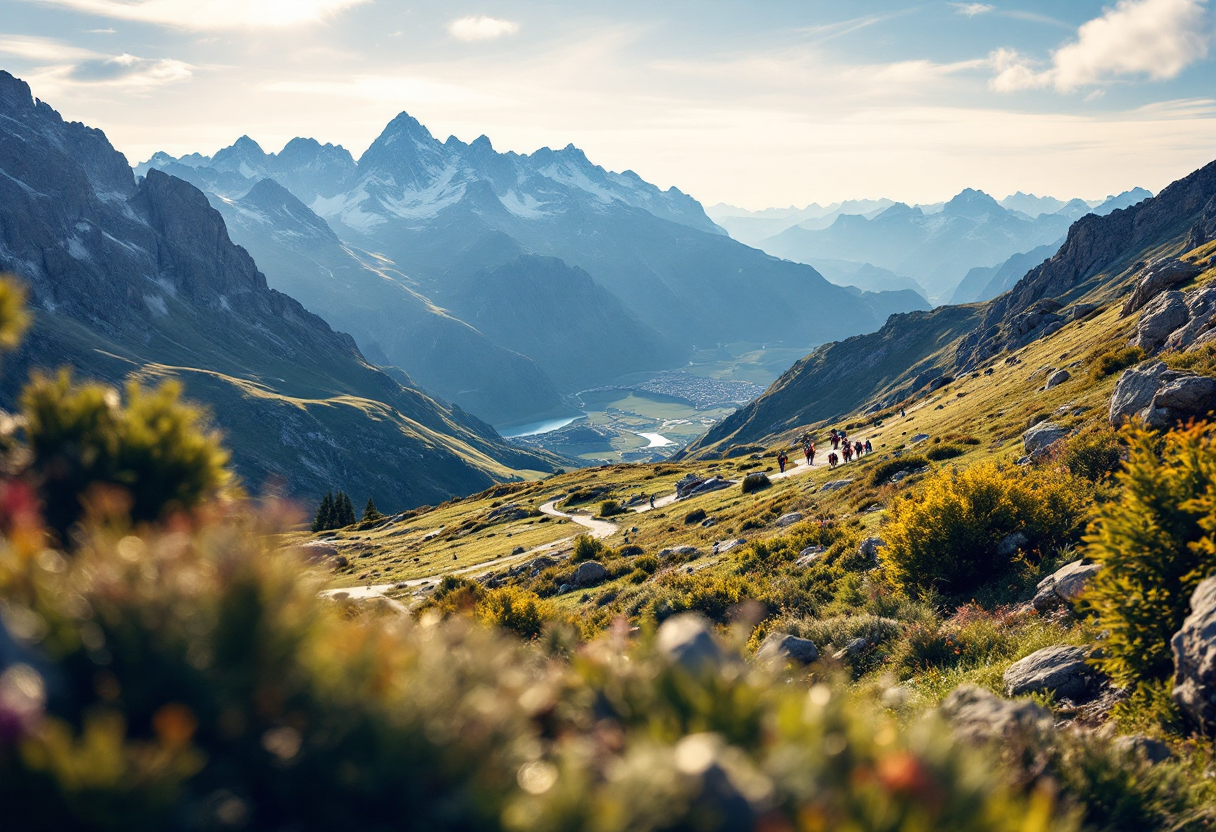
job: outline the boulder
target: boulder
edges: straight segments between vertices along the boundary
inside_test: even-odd
[[[1035,609],[1043,612],[1055,609],[1072,602],[1079,597],[1092,577],[1100,571],[1100,565],[1077,560],[1062,567],[1039,582],[1032,603]]]
[[[1168,291],[1152,300],[1142,311],[1137,327],[1137,333],[1131,342],[1132,346],[1140,347],[1148,354],[1154,354],[1159,351],[1173,332],[1188,323],[1190,316],[1183,294],[1176,291]]]
[[[1151,404],[1152,400],[1158,389],[1166,380],[1177,378],[1181,374],[1170,370],[1164,362],[1158,361],[1151,363],[1143,363],[1124,371],[1118,379],[1111,402],[1109,419],[1112,426],[1118,426],[1137,415]]]
[[[849,641],[844,648],[834,653],[833,658],[837,660],[842,660],[852,656],[856,656],[862,653],[869,645],[868,639],[862,637],[858,637]]]
[[[1064,326],[1064,322],[1059,320],[1052,320],[1042,329],[1042,337],[1047,337],[1052,335],[1061,330]]]
[[[947,375],[943,375],[932,380],[929,386],[930,392],[935,391],[955,381],[954,377]]]
[[[1099,308],[1097,304],[1089,303],[1078,303],[1066,310],[1065,316],[1069,322],[1083,319]]]
[[[755,472],[746,475],[742,484],[742,489],[744,493],[750,493],[771,487],[772,483],[766,474],[762,472]]]
[[[805,665],[818,660],[818,650],[812,641],[784,633],[773,633],[768,635],[757,651],[756,656],[758,661],[789,663],[794,662]]]
[[[1051,389],[1069,380],[1072,377],[1069,371],[1065,369],[1061,369],[1051,374],[1048,378],[1046,384],[1046,389]]]
[[[886,545],[884,541],[880,538],[871,536],[863,540],[859,546],[859,554],[874,566],[878,566],[878,550]]]
[[[1005,558],[1011,558],[1020,550],[1027,546],[1030,541],[1027,535],[1019,530],[1006,536],[998,543],[995,551],[998,557]]]
[[[1061,645],[1055,645],[1037,651],[1016,662],[1007,669],[1003,678],[1007,696],[1018,696],[1033,693],[1050,693],[1060,698],[1075,701],[1083,701],[1098,682],[1098,674],[1086,661],[1089,652],[1081,647]]]
[[[695,613],[683,613],[667,619],[659,628],[657,635],[657,649],[667,660],[695,673],[720,666],[725,660],[725,655],[712,634],[710,622],[704,617]]]
[[[512,503],[501,506],[490,511],[486,518],[489,523],[512,522],[529,517],[530,511],[522,508],[516,504]]]
[[[917,443],[922,442],[930,438],[928,434],[922,433],[918,433],[912,437],[909,441],[912,443]]]
[[[821,493],[826,493],[840,489],[849,485],[854,481],[851,479],[843,479],[825,483],[819,487],[818,492]]]
[[[1216,734],[1216,576],[1212,576],[1200,583],[1191,597],[1191,612],[1171,641],[1175,667],[1175,678],[1172,696],[1181,711],[1208,735]]]
[[[745,545],[747,541],[744,539],[733,539],[714,543],[714,550],[715,554],[721,554],[732,550],[737,547]]]
[[[1162,429],[1190,419],[1205,419],[1216,407],[1216,379],[1195,375],[1186,375],[1167,382],[1157,390],[1149,406],[1143,413],[1144,422],[1151,428]]]
[[[1200,269],[1195,265],[1176,258],[1164,258],[1149,265],[1144,271],[1132,293],[1125,302],[1119,317],[1126,317],[1145,306],[1164,292],[1190,280],[1200,273]]]
[[[733,830],[752,829],[762,825],[758,819],[762,809],[751,804],[758,796],[755,784],[757,775],[740,764],[738,753],[720,735],[713,733],[698,733],[686,736],[676,744],[672,756],[675,769],[681,779],[680,793],[695,809],[694,817],[704,819],[696,828],[711,830]]]
[[[1053,444],[1064,438],[1068,435],[1068,430],[1055,422],[1043,421],[1023,433],[1023,440],[1025,453],[1036,460],[1043,456]]]
[[[800,522],[804,519],[804,514],[797,512],[791,512],[783,515],[776,520],[776,526],[783,528],[788,527]]]
[[[1035,703],[1027,700],[1013,701],[1003,699],[985,689],[970,685],[962,685],[950,693],[942,703],[940,712],[950,724],[956,737],[965,742],[982,743],[997,739],[1011,740],[1017,737],[1043,738],[1054,732],[1054,720],[1050,711]]]
[[[595,561],[587,561],[580,564],[575,571],[574,578],[575,583],[581,586],[589,586],[597,584],[601,582],[607,578],[607,570],[603,565]]]
[[[1187,323],[1170,334],[1165,343],[1165,348],[1171,350],[1184,350],[1194,345],[1211,332],[1216,324],[1216,287],[1207,287],[1189,292],[1184,295],[1190,318]]]
[[[808,566],[820,557],[826,550],[823,546],[812,545],[807,547],[800,551],[798,557],[794,563],[798,566]]]
[[[660,558],[674,555],[678,555],[690,557],[697,557],[701,555],[701,551],[697,548],[692,546],[680,546],[678,547],[671,547],[662,549],[658,554]]]
[[[1172,752],[1164,742],[1141,734],[1133,734],[1119,737],[1114,741],[1114,746],[1117,751],[1126,756],[1142,758],[1151,764],[1155,764],[1167,761],[1173,757]]]

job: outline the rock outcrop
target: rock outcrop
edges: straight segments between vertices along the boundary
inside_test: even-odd
[[[1123,305],[1120,316],[1125,317],[1146,306],[1149,302],[1163,293],[1194,278],[1201,272],[1194,264],[1175,258],[1164,258],[1147,266],[1131,294]]]
[[[809,640],[785,633],[773,633],[768,635],[755,654],[758,661],[786,663],[810,664],[818,659],[819,653],[815,644]]]
[[[1091,578],[1101,570],[1100,565],[1079,560],[1068,564],[1039,582],[1032,603],[1035,609],[1043,612],[1053,610],[1071,603],[1077,599],[1086,587]]]
[[[1033,693],[1049,693],[1063,699],[1082,701],[1094,690],[1100,678],[1097,673],[1086,661],[1089,652],[1081,647],[1058,645],[1039,650],[1011,665],[1004,674],[1004,683],[1007,696],[1018,696]]]
[[[1182,292],[1174,291],[1167,291],[1155,297],[1141,312],[1135,337],[1131,340],[1131,345],[1142,349],[1151,356],[1160,350],[1174,331],[1186,325],[1190,319],[1189,312]]]
[[[940,710],[959,739],[974,743],[982,743],[1001,739],[1008,740],[1024,736],[1035,738],[1046,736],[1054,732],[1054,721],[1050,712],[1041,706],[1026,700],[1012,701],[999,697],[985,689],[970,685],[963,685],[951,692],[942,703]]]
[[[1216,732],[1216,575],[1201,582],[1192,595],[1191,612],[1171,642],[1175,665],[1173,699],[1183,713],[1210,736]]]
[[[657,649],[667,660],[682,667],[689,672],[698,673],[708,668],[716,668],[726,660],[726,655],[713,636],[711,626],[707,619],[697,613],[682,613],[666,620],[659,628],[657,635]]]
[[[1195,375],[1186,375],[1166,382],[1154,395],[1150,404],[1143,413],[1143,420],[1148,427],[1155,429],[1165,429],[1192,419],[1206,419],[1216,408],[1216,379]]]
[[[1154,396],[1163,383],[1177,378],[1183,374],[1170,370],[1164,362],[1158,361],[1151,363],[1143,363],[1124,371],[1118,379],[1110,406],[1109,419],[1112,426],[1119,426],[1130,419],[1137,416],[1151,404]]]
[[[1023,434],[1024,452],[1033,459],[1038,459],[1047,453],[1055,443],[1068,436],[1068,430],[1055,422],[1045,421],[1034,426]]]

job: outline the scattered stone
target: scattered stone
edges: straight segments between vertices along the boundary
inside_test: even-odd
[[[1146,425],[1155,429],[1164,429],[1193,418],[1200,419],[1207,417],[1216,407],[1216,379],[1195,375],[1188,375],[1174,379],[1158,389],[1147,409],[1141,414]]]
[[[985,376],[989,376],[994,374],[994,368],[989,367],[984,370],[983,375]]]
[[[518,504],[510,503],[491,510],[485,519],[490,523],[509,522],[524,519],[530,516],[530,511],[519,506]]]
[[[697,557],[701,555],[701,551],[697,548],[692,546],[682,546],[678,547],[671,547],[662,549],[658,554],[660,558],[678,555],[692,557]]]
[[[897,472],[887,479],[889,483],[898,483],[909,477],[921,474],[928,470],[928,466],[924,466],[914,469],[904,469]]]
[[[1052,335],[1061,330],[1064,326],[1064,322],[1060,320],[1052,320],[1043,328],[1042,337],[1047,337]]]
[[[818,490],[819,493],[828,493],[845,487],[849,485],[853,482],[853,479],[845,479],[827,482],[820,486]]]
[[[1165,381],[1177,378],[1180,374],[1170,370],[1164,362],[1158,361],[1150,364],[1144,363],[1128,369],[1120,375],[1111,401],[1109,418],[1112,426],[1118,426],[1138,414],[1150,405],[1157,390]]]
[[[1050,375],[1047,380],[1045,388],[1051,389],[1067,381],[1072,377],[1067,369],[1061,369]]]
[[[717,667],[723,663],[725,655],[712,634],[710,623],[707,619],[697,613],[682,613],[667,619],[659,628],[657,635],[657,648],[660,654],[689,671],[696,673],[708,668]]]
[[[1007,696],[1019,696],[1032,693],[1050,693],[1062,699],[1083,701],[1098,683],[1098,673],[1086,661],[1088,654],[1086,649],[1074,646],[1054,645],[1037,651],[1016,662],[1008,668],[1003,677]]]
[[[569,584],[564,583],[559,586],[558,591],[559,594],[565,594],[572,591],[573,587]]]
[[[1062,567],[1039,582],[1032,603],[1033,607],[1040,612],[1050,611],[1070,603],[1079,597],[1092,577],[1100,571],[1100,565],[1077,560]]]
[[[528,564],[531,569],[536,570],[543,570],[556,565],[556,560],[545,555],[541,555],[533,560]]]
[[[697,808],[697,817],[713,818],[707,828],[727,830],[757,828],[762,809],[753,806],[748,796],[757,793],[749,781],[749,775],[741,772],[737,761],[731,756],[732,750],[721,736],[715,733],[699,733],[686,736],[676,744],[673,756],[676,770],[682,779],[691,782],[683,785],[681,793]]]
[[[928,434],[922,433],[918,433],[912,437],[909,441],[915,444],[926,440],[930,438]]]
[[[704,528],[709,528],[717,524],[717,518],[710,517],[702,521],[700,525]]]
[[[1142,311],[1137,327],[1137,333],[1131,342],[1132,346],[1140,347],[1148,354],[1154,354],[1159,351],[1171,334],[1177,329],[1187,324],[1190,316],[1183,294],[1177,291],[1168,291],[1152,300]]]
[[[849,641],[844,648],[834,653],[833,658],[837,660],[842,660],[849,657],[858,655],[868,647],[868,642],[866,638],[862,637],[858,637]]]
[[[1134,734],[1119,737],[1113,742],[1116,750],[1125,755],[1139,757],[1154,765],[1171,759],[1173,755],[1167,744],[1161,741],[1142,734]]]
[[[955,381],[954,377],[948,375],[944,375],[934,379],[930,382],[929,389],[931,393]]]
[[[805,567],[811,564],[827,550],[822,546],[813,545],[807,547],[800,551],[798,557],[795,562],[796,565]]]
[[[886,545],[884,541],[880,538],[871,536],[863,540],[859,546],[859,554],[874,566],[878,566],[878,550]]]
[[[1200,269],[1195,265],[1176,258],[1165,258],[1154,262],[1148,266],[1121,310],[1120,317],[1125,317],[1142,308],[1165,291],[1188,281],[1200,273]]]
[[[725,541],[714,543],[714,554],[721,554],[732,550],[740,546],[746,545],[746,539],[738,539]]]
[[[818,650],[812,641],[784,633],[773,633],[768,635],[756,653],[757,661],[787,663],[794,662],[805,665],[818,660]]]
[[[804,515],[798,512],[791,512],[783,515],[776,520],[776,526],[783,528],[788,527],[800,522],[804,519]]]
[[[1055,422],[1044,421],[1027,430],[1023,435],[1024,450],[1033,460],[1037,460],[1047,453],[1051,446],[1068,435],[1068,430]]]
[[[998,739],[1009,740],[1019,736],[1035,738],[1047,736],[1054,732],[1054,719],[1047,709],[1031,701],[1010,701],[999,697],[987,690],[971,685],[962,685],[950,693],[943,702],[940,711],[952,727],[956,737],[963,741],[979,744]]]
[[[682,500],[694,496],[728,487],[734,483],[717,474],[707,479],[698,478],[691,473],[676,483],[677,499]]]
[[[1088,303],[1079,303],[1069,308],[1064,314],[1069,322],[1077,321],[1086,317],[1099,308],[1098,304]]]
[[[1183,713],[1208,735],[1216,734],[1216,576],[1212,576],[1200,583],[1191,598],[1191,613],[1171,641],[1175,665],[1173,699]]]
[[[1021,549],[1029,544],[1029,538],[1022,531],[1016,531],[1002,539],[998,544],[995,551],[999,558],[1011,558]]]
[[[517,546],[512,550],[511,555],[517,555],[525,553],[526,549],[521,546]]]
[[[607,578],[607,570],[603,565],[595,561],[585,561],[579,565],[575,572],[574,579],[575,583],[581,586],[590,586],[601,582]]]

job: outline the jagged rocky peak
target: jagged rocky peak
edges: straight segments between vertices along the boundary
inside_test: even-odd
[[[339,239],[329,226],[290,191],[274,179],[261,179],[245,196],[236,202],[241,207],[253,211],[264,216],[288,233],[323,239],[336,244]]]
[[[305,138],[297,137],[289,141],[276,156],[280,167],[315,166],[321,165],[337,167],[352,172],[356,167],[356,163],[351,153],[343,146],[330,143],[322,144],[314,138]]]
[[[269,173],[268,158],[259,144],[247,135],[241,137],[232,145],[217,152],[211,161],[210,166],[218,171],[239,173],[246,178]]]

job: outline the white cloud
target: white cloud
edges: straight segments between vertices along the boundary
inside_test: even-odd
[[[319,22],[370,0],[25,0],[31,2],[69,8],[73,10],[110,18],[157,24],[193,30],[219,30],[253,28],[277,28]]]
[[[448,31],[454,37],[460,40],[468,42],[495,39],[503,36],[518,33],[520,26],[516,22],[484,16],[469,16],[454,20],[448,24]]]
[[[123,87],[129,89],[143,89],[190,80],[193,74],[191,65],[178,60],[141,58],[126,53],[115,57],[91,59],[78,64],[65,73],[69,80],[81,83]]]
[[[1063,94],[1131,75],[1160,81],[1175,78],[1187,67],[1207,55],[1210,37],[1207,24],[1206,0],[1119,0],[1116,6],[1078,28],[1076,39],[1054,52],[1049,66],[1042,66],[1010,49],[997,50],[989,56],[996,74],[990,85],[994,90],[1005,92],[1049,87]]]
[[[971,17],[993,11],[995,7],[989,4],[976,2],[953,2],[949,4],[955,8],[956,13]]]
[[[0,54],[5,54],[37,63],[58,63],[85,60],[98,57],[98,54],[89,50],[76,47],[51,39],[28,36],[0,37]]]

